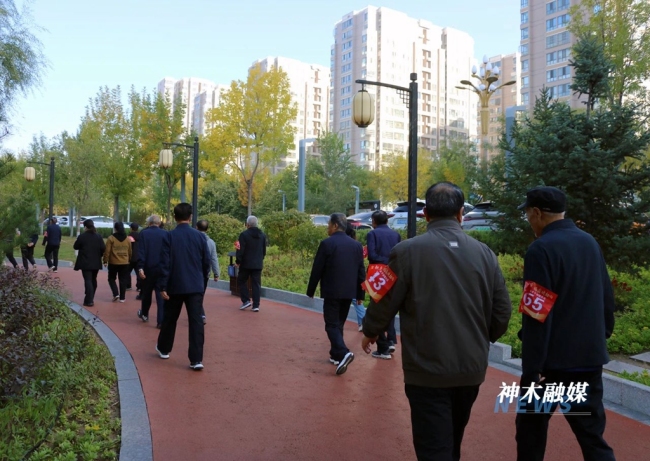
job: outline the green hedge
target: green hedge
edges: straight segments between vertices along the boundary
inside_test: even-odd
[[[207,233],[215,242],[217,247],[217,254],[224,255],[235,250],[234,243],[238,240],[239,234],[245,230],[245,225],[239,220],[227,215],[214,213],[200,217],[208,221],[209,225]]]

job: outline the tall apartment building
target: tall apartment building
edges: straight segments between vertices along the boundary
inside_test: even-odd
[[[194,130],[200,135],[204,135],[209,127],[207,119],[207,112],[217,107],[220,103],[223,92],[228,90],[230,86],[217,84],[214,88],[206,90],[196,95],[193,102],[193,117],[192,125]]]
[[[506,55],[499,55],[489,58],[489,62],[494,66],[498,66],[500,70],[500,78],[497,84],[501,84],[513,80],[517,83],[504,87],[496,91],[491,97],[489,103],[489,120],[487,142],[488,140],[488,160],[499,152],[498,145],[500,136],[504,127],[506,109],[510,107],[522,105],[521,84],[521,61],[519,53],[518,52]],[[483,152],[482,148],[479,152]]]
[[[572,4],[576,4],[579,0],[521,0],[521,42],[520,46],[521,62],[521,101],[523,105],[527,105],[532,109],[535,99],[540,96],[541,89],[545,87],[550,90],[552,97],[565,101],[573,108],[583,107],[582,100],[569,89],[572,82],[572,69],[569,63],[572,47],[575,42],[574,36],[566,29],[570,19],[569,10]]]
[[[184,106],[183,125],[186,131],[190,132],[193,128],[192,121],[193,123],[194,101],[195,97],[202,92],[212,91],[217,85],[209,80],[193,77],[176,80],[166,77],[158,83],[158,92],[162,94],[171,94],[172,98],[172,104],[175,105],[180,101]],[[173,82],[173,92],[171,90]]]
[[[327,67],[319,65],[305,63],[297,60],[284,57],[268,57],[254,62],[251,67],[260,66],[262,72],[266,72],[273,68],[280,68],[286,73],[290,82],[292,98],[293,102],[298,106],[298,113],[296,119],[291,123],[295,130],[295,147],[288,152],[287,157],[281,159],[275,169],[281,169],[290,164],[297,164],[298,158],[299,141],[308,138],[316,138],[329,129],[329,121],[328,106],[330,98],[330,73]]]
[[[390,153],[405,154],[408,150],[409,111],[398,92],[392,89],[368,85],[365,90],[375,95],[376,111],[375,123],[365,129],[357,128],[352,119],[352,99],[361,86],[354,81],[361,79],[409,87],[411,72],[417,73],[419,86],[418,115],[418,137],[420,146],[432,150],[455,139],[475,140],[477,133],[477,117],[478,97],[473,93],[456,89],[460,81],[469,77],[474,60],[474,41],[468,34],[454,29],[438,27],[425,20],[410,18],[404,13],[382,7],[369,6],[364,9],[347,14],[335,25],[334,44],[331,48],[331,83],[330,122],[331,130],[340,133],[356,164],[372,170],[380,168],[385,155]]]

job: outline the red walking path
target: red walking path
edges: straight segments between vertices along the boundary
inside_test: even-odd
[[[409,405],[404,393],[399,345],[394,361],[377,360],[363,353],[360,347],[361,336],[353,322],[346,327],[345,340],[356,357],[345,375],[336,376],[328,358],[329,347],[321,314],[263,299],[260,313],[239,310],[240,301],[228,292],[208,288],[205,304],[208,321],[205,334],[204,371],[191,371],[187,357],[188,325],[186,314],[181,314],[174,349],[169,360],[161,360],[154,349],[158,332],[155,326],[155,301],[147,324],[135,317],[139,304],[135,291],[127,292],[127,303],[112,303],[105,272],[100,272],[94,308],[90,308],[121,340],[132,355],[141,380],[150,420],[155,461],[213,460],[415,460],[412,444]],[[514,414],[494,413],[495,398],[502,382],[512,383],[517,377],[491,367],[475,404],[463,441],[462,460],[498,461],[515,459]],[[605,437],[614,449],[618,461],[641,461],[650,459],[650,427],[608,410]],[[563,416],[551,419],[546,461],[582,460],[579,448]],[[53,277],[59,277],[69,289],[72,301],[82,305],[83,285],[81,273],[62,267]]]

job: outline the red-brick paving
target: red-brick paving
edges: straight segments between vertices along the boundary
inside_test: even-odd
[[[148,323],[143,323],[135,316],[139,305],[135,291],[127,292],[127,303],[112,303],[105,272],[100,272],[94,312],[114,331],[132,354],[142,382],[151,425],[155,461],[216,460],[415,460],[410,430],[409,406],[404,393],[400,356],[390,361],[374,359],[360,350],[361,333],[356,331],[356,324],[350,322],[345,332],[346,343],[357,356],[345,375],[334,376],[335,367],[328,362],[328,343],[321,314],[262,299],[260,313],[239,310],[240,300],[226,292],[208,288],[205,304],[207,316],[204,362],[205,368],[201,373],[189,369],[186,313],[181,314],[174,349],[169,360],[161,360],[154,349],[158,332],[155,326],[155,302]],[[513,375],[490,368],[472,413],[464,438],[462,456],[466,460],[500,461],[515,459],[514,414],[494,414],[495,397],[502,382],[513,383]],[[650,459],[650,427],[608,410],[606,438],[614,449],[618,461],[640,461]],[[560,416],[552,418],[546,460],[572,461],[582,459],[578,446],[564,418]],[[51,276],[61,278],[70,290],[72,300],[80,305],[83,300],[82,274],[63,268]]]

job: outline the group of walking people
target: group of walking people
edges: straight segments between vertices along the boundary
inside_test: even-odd
[[[57,218],[53,217],[48,220],[47,228],[45,229],[42,244],[45,248],[44,255],[48,269],[48,271],[57,272],[59,251],[62,235],[60,227],[57,224]],[[25,270],[30,270],[30,264],[32,269],[36,270],[37,266],[34,256],[35,247],[38,242],[39,237],[38,233],[32,233],[27,241],[20,246],[22,260],[22,264]],[[13,245],[4,252],[6,257],[15,269],[19,266],[13,254]],[[17,227],[16,232],[16,237],[21,237],[21,231]],[[15,241],[11,239],[7,243]]]

